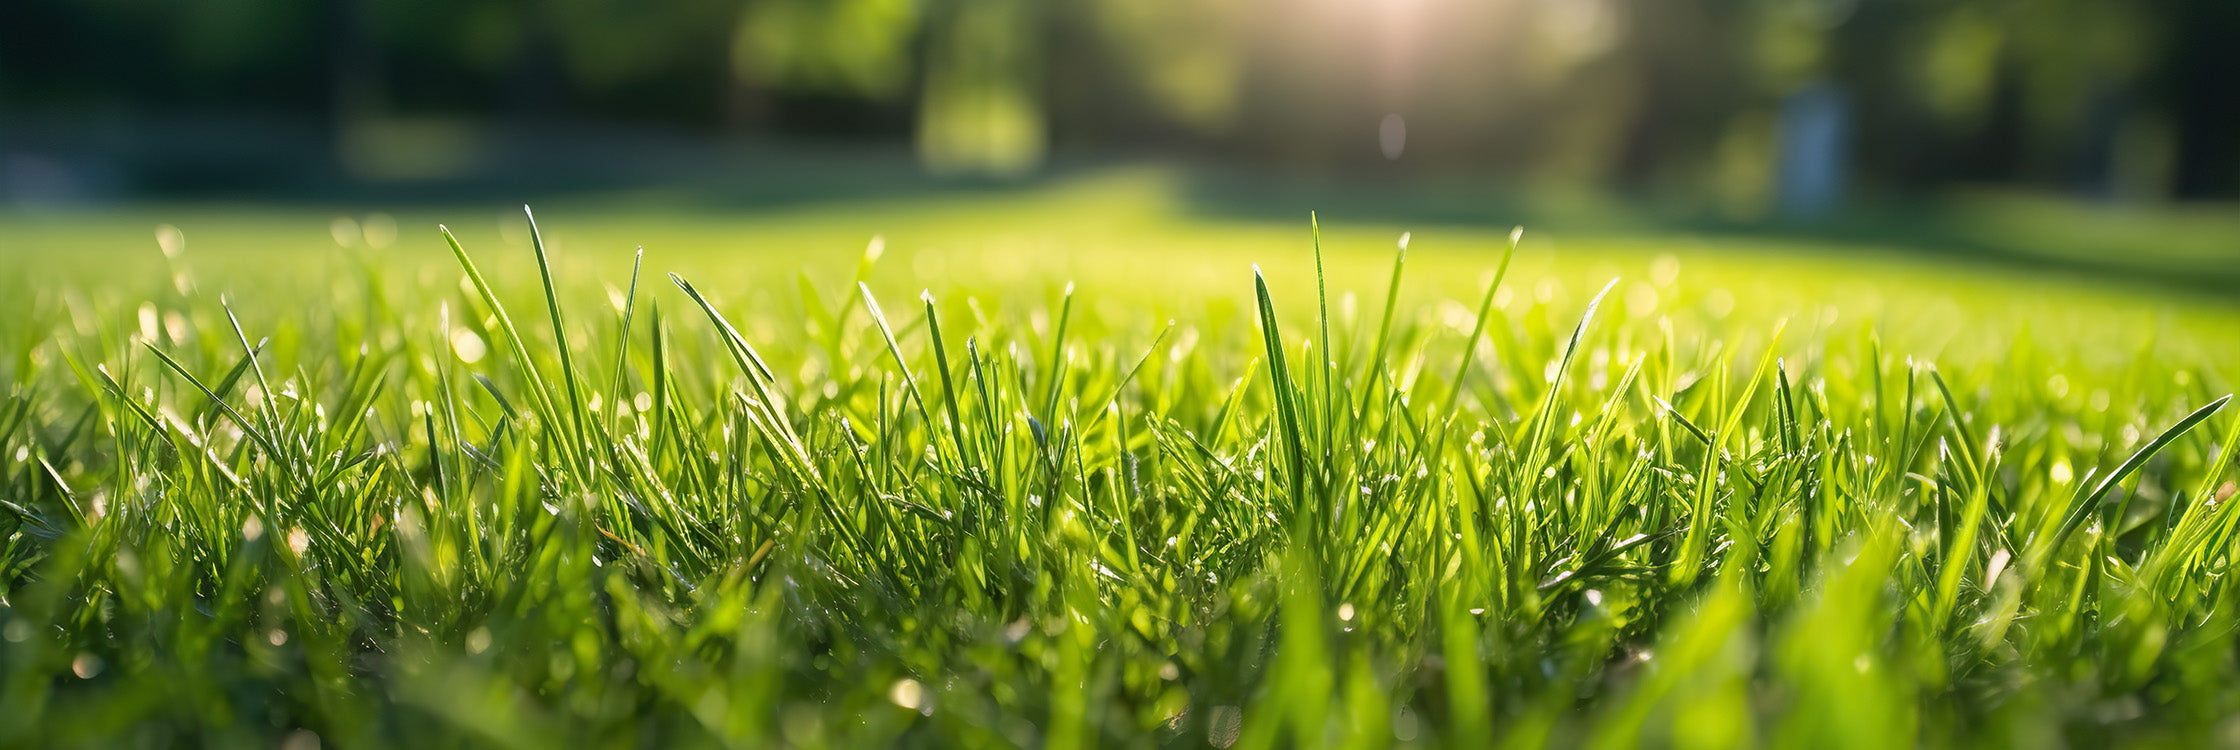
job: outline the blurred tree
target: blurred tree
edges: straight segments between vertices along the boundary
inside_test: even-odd
[[[771,89],[832,93],[887,100],[903,95],[913,73],[912,44],[920,21],[918,4],[912,0],[765,0],[748,4],[740,14],[732,44],[732,62],[737,73],[751,84]]]
[[[2177,168],[2172,189],[2183,198],[2228,197],[2240,192],[2240,43],[2240,4],[2227,0],[2160,0],[2161,16],[2168,30],[2158,67],[2161,80],[2158,92],[2176,123]]]
[[[2226,0],[961,0],[201,0],[9,0],[0,6],[0,113],[84,115],[94,103],[133,118],[206,111],[330,121],[339,131],[357,120],[418,115],[551,121],[610,120],[913,140],[935,171],[1013,174],[1030,171],[1052,145],[1095,148],[1153,145],[1223,158],[1357,174],[1447,172],[1694,192],[1713,180],[1725,206],[1766,205],[1782,100],[1823,84],[1852,105],[1847,154],[1863,187],[1911,191],[1964,181],[2078,187],[2096,195],[2161,193],[2112,187],[2159,180],[2184,198],[2240,195],[2240,34],[2240,3]],[[1379,148],[1388,121],[1405,132],[1404,149]]]
[[[1244,63],[1244,46],[1239,40],[1247,14],[1243,0],[1090,0],[1086,15],[1120,70],[1137,84],[1133,93],[1143,97],[1160,116],[1205,137],[1225,134],[1235,123]]]
[[[923,85],[919,103],[916,141],[920,158],[929,169],[939,173],[1022,174],[1039,165],[1048,141],[1040,80],[1046,51],[1041,44],[1042,4],[1031,0],[942,0],[929,25]]]

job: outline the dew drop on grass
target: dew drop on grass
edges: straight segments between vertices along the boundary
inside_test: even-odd
[[[1420,736],[1421,728],[1421,722],[1415,711],[1405,704],[1394,709],[1392,719],[1392,726],[1394,737],[1402,743],[1413,742]]]
[[[478,655],[488,650],[492,643],[492,636],[487,627],[477,627],[467,635],[465,646],[469,653]]]
[[[910,678],[903,678],[895,682],[891,687],[888,694],[890,701],[902,708],[913,710],[919,710],[923,704],[924,696],[923,686],[915,680]]]
[[[73,673],[81,679],[92,679],[101,673],[105,665],[101,658],[91,653],[80,653],[73,659],[71,668]]]

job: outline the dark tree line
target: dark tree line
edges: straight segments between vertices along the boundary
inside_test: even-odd
[[[366,118],[420,115],[642,122],[720,132],[774,132],[915,142],[929,163],[964,170],[1029,170],[1048,149],[1153,147],[1225,158],[1334,170],[1463,171],[1600,185],[1722,184],[1739,194],[1764,194],[1785,99],[1808,88],[1840,92],[1852,124],[1849,153],[1861,181],[1904,189],[1964,182],[2024,184],[2190,198],[2240,195],[2240,2],[2226,0],[526,0],[14,0],[0,4],[0,123],[13,111],[242,112],[321,118],[339,128]],[[1389,164],[1376,146],[1379,124],[1394,114],[1407,122],[1407,157]]]

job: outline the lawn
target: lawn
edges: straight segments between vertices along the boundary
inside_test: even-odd
[[[540,201],[538,226],[500,206],[419,207],[382,213],[302,205],[185,205],[0,212],[0,746],[502,746],[1736,746],[2202,745],[2238,742],[2240,590],[2228,584],[2240,520],[2230,456],[2240,417],[2223,409],[2240,366],[2240,307],[2198,284],[1890,242],[1584,222],[1545,232],[1322,205],[1284,221],[1204,206],[1151,175],[1119,172],[1036,190],[731,207],[651,194]],[[2139,267],[2183,268],[2211,242],[2178,259],[2139,248]]]

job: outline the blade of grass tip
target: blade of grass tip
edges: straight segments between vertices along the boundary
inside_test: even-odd
[[[152,353],[166,366],[208,397],[214,405],[230,418],[264,451],[268,458],[278,459],[279,455],[276,446],[253,425],[219,397],[218,394],[205,385],[171,357],[151,342],[142,342],[145,348]]]
[[[585,438],[589,431],[585,424],[586,404],[581,396],[565,324],[558,297],[549,254],[530,206],[524,205],[523,210],[527,222],[553,328],[562,377],[570,403],[570,423],[573,431],[571,437],[580,452],[585,449]],[[588,470],[589,466],[584,464],[583,469]]]
[[[1257,265],[1253,267],[1258,309],[1269,366],[1269,374],[1278,415],[1286,446],[1286,463],[1295,513],[1302,517],[1307,515],[1310,509],[1305,486],[1305,459],[1294,387],[1289,373],[1284,346],[1269,292],[1260,269]]]
[[[1562,387],[1566,381],[1569,368],[1600,305],[1621,279],[1612,278],[1589,302],[1568,340],[1553,377],[1549,382],[1525,439],[1522,461],[1510,463],[1509,490],[1513,498],[1527,498],[1537,496],[1556,428],[1556,416]],[[1534,559],[1537,550],[1528,550],[1530,523],[1511,523],[1510,549],[1522,552],[1527,560]]]
[[[2234,462],[2236,447],[2240,447],[2240,419],[2235,419],[2217,446],[2217,456],[2202,476],[2189,504],[2169,542],[2163,545],[2157,570],[2173,562],[2188,566],[2208,561],[2211,550],[2222,549],[2221,537],[2233,517],[2234,510],[2240,503],[2218,501],[2220,484]]]
[[[657,301],[651,311],[652,318],[649,324],[653,381],[651,427],[653,446],[647,451],[657,456],[667,440],[671,439],[672,418],[669,405],[671,373],[664,318]]]
[[[1449,382],[1449,390],[1435,420],[1428,419],[1415,425],[1416,444],[1422,445],[1428,442],[1431,447],[1422,456],[1427,468],[1435,467],[1442,459],[1448,438],[1455,430],[1445,428],[1452,422],[1478,347],[1483,338],[1490,320],[1492,307],[1524,233],[1523,227],[1519,226],[1512,229],[1497,268],[1481,299],[1471,334],[1465,341],[1455,374]],[[1444,477],[1444,472],[1433,471],[1432,477]],[[1436,436],[1431,436],[1436,425]]]
[[[2037,558],[2041,565],[2045,557],[2058,550],[2070,535],[2083,526],[2108,493],[2137,470],[2162,449],[2223,408],[2233,397],[2227,394],[2193,411],[2134,453],[2115,470],[2104,476],[2088,495],[2080,495],[2070,506],[2061,525],[2045,546],[2039,548]]]
[[[472,377],[476,382],[498,405],[503,416],[508,419],[518,419],[518,411],[504,395],[497,385],[486,376],[480,373],[473,373]]]
[[[898,341],[889,322],[866,283],[858,281],[860,296],[875,327],[881,335],[903,378],[905,387],[922,423],[926,425],[929,433],[935,423],[931,417],[914,373],[900,349]],[[938,459],[944,464],[949,461],[942,451],[938,440],[928,440]]]
[[[978,393],[984,424],[980,426],[986,432],[973,443],[992,466],[996,481],[1005,476],[1000,410],[996,396],[990,390],[986,361],[978,351],[976,339],[968,337],[965,343],[967,358],[966,379]]]
[[[960,460],[971,466],[976,466],[982,463],[976,452],[967,441],[963,425],[957,391],[946,356],[945,344],[939,327],[935,299],[929,290],[921,292],[920,299],[923,304],[936,366],[943,390],[945,411],[950,424],[952,441]]]
[[[1335,413],[1333,406],[1336,401],[1334,377],[1337,356],[1331,347],[1330,324],[1326,276],[1318,217],[1310,210],[1310,226],[1312,232],[1317,284],[1319,340],[1320,358],[1315,379],[1320,385],[1321,404],[1319,409],[1321,418],[1319,436],[1324,459],[1321,463],[1327,469],[1330,446],[1329,437],[1334,427]]]
[[[1927,368],[1932,381],[1946,405],[1946,413],[1960,446],[1962,462],[1971,483],[1982,481],[1980,462],[1977,453],[1979,444],[1972,428],[1965,423],[1964,413],[1940,371],[1932,365]]]
[[[1985,464],[1971,469],[1979,475],[1969,486],[1965,506],[1954,522],[1954,531],[1942,563],[1943,567],[1939,575],[1932,621],[1938,628],[1947,627],[1956,607],[1961,579],[1971,565],[1976,551],[1978,537],[1989,499],[1989,482],[1980,478],[1990,472],[1997,454],[1987,445]]]
[[[1764,353],[1737,400],[1725,402],[1726,377],[1724,360],[1720,364],[1715,386],[1727,414],[1718,430],[1711,434],[1701,466],[1689,525],[1676,562],[1671,569],[1671,582],[1682,587],[1693,586],[1699,573],[1703,560],[1708,555],[1713,523],[1712,508],[1718,496],[1718,478],[1725,455],[1725,442],[1738,430],[1758,389],[1778,360],[1778,345],[1788,323],[1785,319],[1776,323]],[[1729,516],[1738,515],[1742,509],[1730,504]]]
[[[1713,447],[1713,442],[1710,436],[1699,427],[1689,420],[1674,406],[1661,397],[1650,394],[1649,398],[1654,402],[1688,432],[1708,448]]]
[[[615,405],[622,398],[635,311],[636,293],[640,277],[644,250],[641,244],[635,251],[629,284],[625,298],[625,307],[618,332],[617,351],[610,381],[607,403],[614,416],[610,418],[610,425],[617,425],[622,410]],[[616,426],[609,430],[618,430]]]
[[[1871,331],[1867,335],[1867,366],[1873,399],[1867,420],[1874,430],[1875,437],[1887,445],[1891,439],[1889,433],[1892,419],[1889,413],[1889,400],[1886,396],[1886,366],[1879,335]]]
[[[1449,382],[1449,390],[1435,418],[1416,422],[1403,409],[1402,416],[1410,420],[1417,445],[1430,445],[1419,457],[1423,469],[1429,470],[1432,480],[1424,485],[1424,492],[1437,492],[1440,483],[1447,478],[1447,472],[1435,470],[1445,456],[1445,445],[1456,430],[1448,429],[1455,417],[1477,350],[1490,322],[1492,308],[1524,233],[1524,228],[1519,226],[1512,229],[1498,265],[1478,307],[1472,331],[1464,343],[1454,376]],[[1473,570],[1480,565],[1477,521],[1469,520],[1478,516],[1475,506],[1465,505],[1465,516],[1454,519],[1465,555],[1470,557]]]
[[[278,424],[278,415],[273,403],[273,392],[259,361],[254,354],[262,348],[262,342],[252,347],[238,319],[227,301],[221,297],[220,305],[226,316],[237,341],[245,351],[250,353],[249,359],[250,367],[262,395],[258,399],[267,427]]]
[[[1914,416],[1920,368],[1910,356],[1903,362],[1906,379],[1903,400],[1900,404],[1897,417],[1899,423],[1898,442],[1890,447],[1891,454],[1898,456],[1899,460],[1884,463],[1876,476],[1880,495],[1887,496],[1913,466],[1919,454],[1918,449],[1908,454],[1908,446],[1913,446]]]
[[[96,364],[92,370],[100,377],[101,384],[115,397],[132,412],[151,430],[160,435],[165,431],[161,422],[142,405],[137,402],[108,371],[105,364]]]
[[[1043,422],[1054,424],[1058,401],[1063,380],[1063,358],[1076,285],[1069,280],[1063,291],[1060,314],[1053,336],[1050,358],[1045,367],[1049,381],[1046,388],[1045,405],[1042,415]]]
[[[676,273],[669,276],[716,324],[737,364],[748,374],[747,380],[759,409],[750,408],[749,413],[758,427],[770,432],[769,439],[784,448],[784,457],[805,482],[814,482],[816,491],[822,494],[826,490],[804,446],[789,422],[779,410],[785,402],[773,391],[775,380],[757,352],[696,288]]]
[[[1555,424],[1554,414],[1560,390],[1566,379],[1568,370],[1600,305],[1620,280],[1614,277],[1591,299],[1574,329],[1559,360],[1557,369],[1542,400],[1542,404],[1527,437],[1526,462],[1514,465],[1526,473],[1519,480],[1539,476],[1547,442],[1551,440]]]
[[[38,456],[35,460],[50,484],[56,491],[71,516],[73,523],[81,529],[89,522],[86,513],[77,501],[75,493],[64,480],[61,474],[45,456]]]
[[[1802,433],[1796,412],[1790,379],[1787,373],[1785,360],[1777,359],[1775,365],[1775,403],[1781,431],[1782,445],[1786,452],[1793,454],[1801,449]]]
[[[1228,433],[1228,427],[1239,410],[1242,396],[1246,385],[1257,378],[1261,360],[1256,357],[1246,362],[1242,373],[1230,386],[1227,395],[1223,398],[1221,408],[1217,411],[1213,420],[1209,424],[1206,431],[1207,440],[1217,444],[1225,440]]]
[[[491,310],[517,364],[526,375],[526,389],[530,395],[531,407],[542,422],[556,430],[565,429],[552,397],[527,348],[527,341],[523,338],[488,281],[447,227],[439,225],[439,230],[483,301]],[[571,444],[563,447],[562,453],[572,458],[581,445]],[[494,394],[496,390],[484,377],[478,377]]]
[[[1371,355],[1366,361],[1363,388],[1358,412],[1367,412],[1374,384],[1386,374],[1382,366],[1389,343],[1389,337],[1411,234],[1403,233],[1397,243],[1397,248],[1388,284],[1386,300]]]

